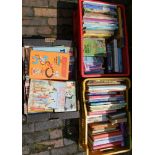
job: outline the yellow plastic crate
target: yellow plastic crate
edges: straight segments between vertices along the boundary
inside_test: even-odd
[[[131,86],[131,84],[129,78],[87,78],[89,79],[85,79],[82,83],[82,95],[81,112],[81,118],[80,125],[81,123],[80,130],[80,144],[82,145],[86,152],[86,155],[111,155],[123,153],[127,152],[131,150],[131,119],[130,112],[128,110],[128,91]],[[93,151],[89,150],[88,143],[88,116],[86,104],[85,95],[86,86],[86,82],[93,80],[108,80],[108,81],[112,80],[113,81],[118,79],[119,80],[124,80],[126,84],[127,88],[126,93],[126,101],[127,103],[126,110],[128,114],[128,125],[129,133],[128,131],[129,137],[129,146],[127,147],[120,148],[115,150],[109,151],[105,153],[98,151]]]

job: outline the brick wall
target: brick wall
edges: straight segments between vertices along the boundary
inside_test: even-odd
[[[77,6],[77,0],[22,0],[22,23],[23,27],[22,31],[23,37],[41,36],[46,37],[50,37],[62,39],[72,39],[73,34],[72,27],[72,17],[73,11]]]
[[[72,155],[70,154],[77,155],[84,155],[84,154],[81,148],[80,149],[77,143],[78,139],[78,135],[73,135],[69,132],[71,132],[69,125],[67,128],[66,123],[66,121],[58,119],[54,119],[50,120],[45,118],[44,119],[39,117],[37,118],[36,116],[36,119],[26,120],[26,118],[23,119],[22,136],[22,154],[25,155]],[[76,127],[74,125],[70,127],[72,128]],[[72,122],[78,122],[78,120],[74,121]],[[69,119],[68,122],[70,122]]]

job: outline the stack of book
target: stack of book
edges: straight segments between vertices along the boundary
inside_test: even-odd
[[[23,47],[23,53],[24,75],[24,82],[25,80],[24,89],[24,101],[25,113],[51,112],[76,111],[76,84],[75,80],[76,76],[75,68],[76,64],[76,56],[74,48],[70,46],[58,45],[57,46],[45,47],[34,46],[34,47],[27,46]]]
[[[84,59],[84,68],[85,74],[95,74],[116,73],[123,73],[122,52],[124,45],[124,40],[122,16],[121,12],[121,8],[116,5],[109,4],[97,2],[87,1],[83,1],[83,31]]]
[[[127,121],[128,123],[126,108],[127,108],[126,95],[126,91],[127,87],[125,81],[120,79],[112,80],[99,80],[95,79],[93,80],[89,80],[86,82],[85,97],[85,101],[88,113],[87,121],[88,123],[88,144],[90,148],[90,150],[94,151],[98,150],[100,151],[104,151],[118,147],[123,147],[128,139],[125,132],[124,132],[126,127],[128,126]]]

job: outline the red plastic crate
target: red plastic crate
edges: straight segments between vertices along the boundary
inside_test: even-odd
[[[84,73],[84,65],[83,61],[84,57],[83,40],[83,36],[82,23],[83,20],[82,19],[82,2],[86,0],[83,0],[78,0],[78,9],[74,14],[74,20],[73,18],[74,24],[74,37],[78,47],[79,57],[79,67],[80,73],[83,78],[92,77],[106,77],[123,76],[129,76],[130,70],[129,62],[128,45],[127,29],[126,24],[125,7],[121,4],[109,3],[97,0],[95,0],[95,3],[96,2],[111,4],[114,4],[120,7],[123,16],[124,34],[125,41],[125,45],[122,52],[123,62],[123,73],[116,73],[108,74],[110,73],[100,74],[89,74],[89,75]],[[94,1],[94,0],[87,0],[88,1]]]

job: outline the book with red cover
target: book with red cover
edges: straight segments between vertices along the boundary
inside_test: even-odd
[[[107,128],[114,128],[118,126],[118,124],[114,124],[108,123],[98,122],[100,123],[95,123],[89,124],[89,128],[92,130],[99,130]]]
[[[121,131],[117,131],[113,132],[107,133],[95,135],[93,137],[91,134],[91,138],[94,140],[96,140],[109,137],[114,136],[120,135],[121,133]]]

